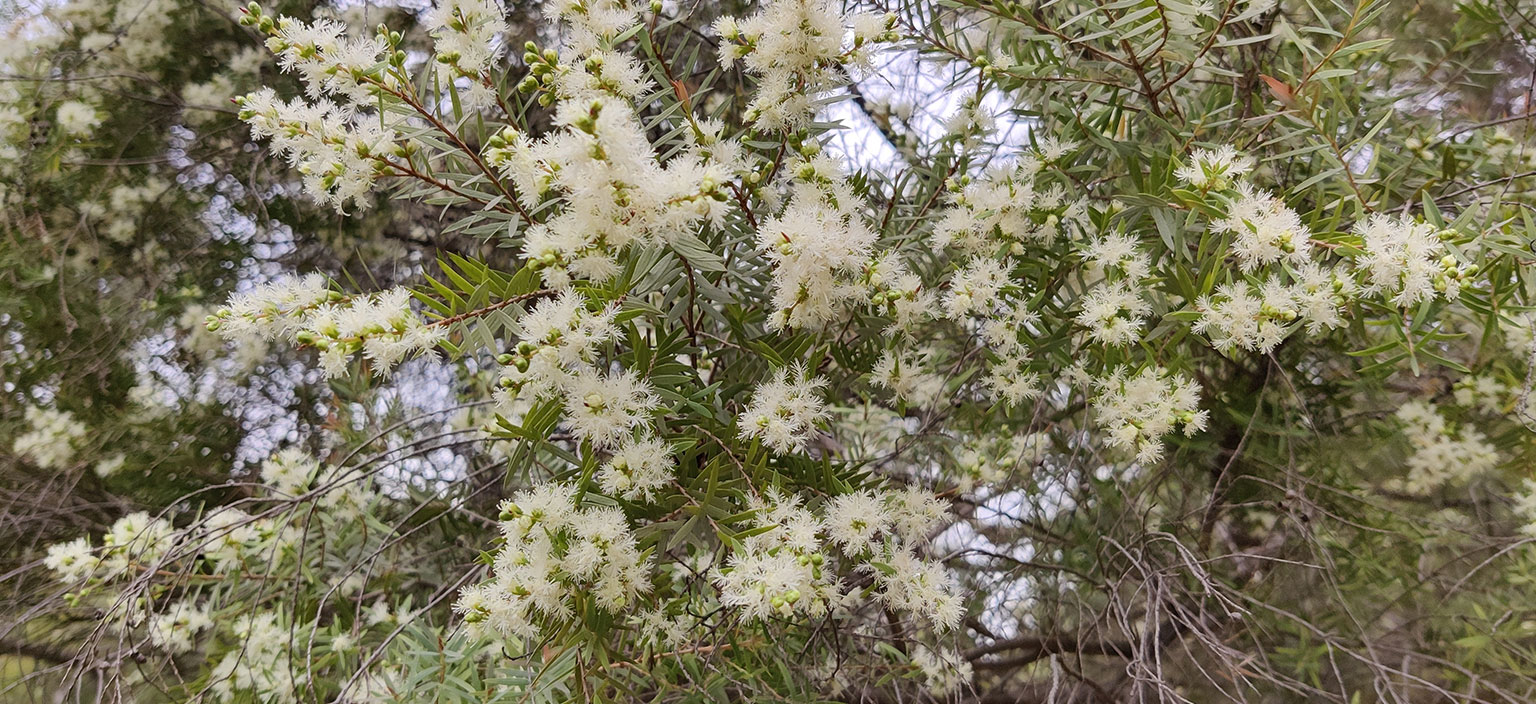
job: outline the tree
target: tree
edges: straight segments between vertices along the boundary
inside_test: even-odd
[[[6,139],[5,395],[7,522],[6,697],[50,692],[102,701],[1154,701],[1523,702],[1536,690],[1536,620],[1522,604],[1536,563],[1536,478],[1529,477],[1536,340],[1529,267],[1536,254],[1530,182],[1531,5],[1521,2],[1181,0],[842,3],[790,0],[713,7],[603,0],[503,7],[490,0],[449,0],[426,8],[182,7],[160,0],[117,0],[18,13],[0,124]]]

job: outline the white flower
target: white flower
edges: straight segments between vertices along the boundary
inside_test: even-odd
[[[126,455],[119,453],[103,459],[95,465],[94,470],[97,475],[102,478],[106,478],[118,472],[124,465],[126,461]]]
[[[342,632],[335,635],[332,639],[330,645],[332,651],[338,653],[349,653],[355,650],[357,646],[357,640],[349,633]],[[360,702],[366,700],[356,700]]]
[[[994,254],[1000,241],[1014,244],[1014,253],[1022,253],[1025,244],[1051,244],[1070,226],[1081,227],[1086,221],[1086,212],[1081,206],[1069,203],[1064,191],[1057,185],[1037,185],[1036,178],[1044,164],[1043,157],[1027,154],[1021,156],[1009,167],[993,167],[951,197],[955,206],[943,212],[934,229],[934,244],[940,247],[955,246],[970,257]],[[1051,155],[1059,157],[1054,150],[1062,145],[1051,138],[1041,144],[1052,148]]]
[[[899,490],[885,493],[884,499],[891,523],[897,535],[909,545],[915,545],[928,541],[929,535],[948,514],[948,505],[937,499],[925,489],[915,486],[908,486]]]
[[[695,143],[663,164],[631,103],[606,90],[607,82],[571,80],[561,83],[565,95],[554,118],[560,127],[536,141],[510,127],[491,138],[484,160],[510,178],[524,207],[537,210],[556,195],[560,206],[523,233],[523,255],[550,288],[562,288],[577,278],[604,282],[620,271],[618,256],[634,244],[669,242],[698,230],[702,222],[722,223],[726,206],[715,196],[741,165],[729,163],[732,141],[720,140],[710,147]],[[626,64],[616,59],[603,61],[603,76]]]
[[[774,289],[772,305],[775,311],[769,322],[775,328],[818,328],[837,317],[846,301],[866,292],[855,280],[870,257],[876,236],[857,214],[834,207],[824,193],[808,189],[798,189],[783,213],[763,222],[758,232],[758,245],[773,263]]]
[[[1237,186],[1238,195],[1229,205],[1225,217],[1212,223],[1212,230],[1219,233],[1233,233],[1237,237],[1232,248],[1244,272],[1252,271],[1260,266],[1284,259],[1298,265],[1309,261],[1311,253],[1311,234],[1303,224],[1298,214],[1278,199],[1246,183]]]
[[[741,550],[732,554],[726,568],[717,572],[714,580],[720,592],[721,605],[741,609],[747,618],[756,619],[791,616],[797,611],[819,612],[825,609],[825,600],[812,598],[829,589],[818,576],[822,571],[812,559],[787,550]]]
[[[597,346],[615,337],[618,329],[613,324],[616,307],[608,306],[595,313],[588,311],[586,297],[570,289],[565,289],[556,297],[542,301],[519,320],[523,340],[533,345],[547,345],[557,352],[560,365],[571,366],[592,362]],[[535,354],[531,351],[525,355],[531,358]]]
[[[153,564],[171,547],[175,531],[169,522],[162,518],[151,518],[147,512],[138,512],[123,517],[114,522],[103,539],[105,562],[113,569],[119,569],[130,563]]]
[[[303,653],[303,644],[309,639],[309,629],[285,624],[278,612],[262,612],[238,616],[232,625],[232,634],[238,641],[213,669],[210,675],[211,689],[219,701],[227,702],[236,699],[234,691],[252,691],[256,701],[292,702],[293,693],[304,689],[308,677],[303,659],[293,657],[294,653]]]
[[[1470,409],[1476,409],[1487,415],[1498,415],[1502,412],[1510,396],[1510,388],[1491,375],[1465,377],[1455,384],[1453,394],[1457,405]]]
[[[959,319],[977,312],[988,313],[997,301],[1001,290],[1010,283],[1010,278],[1002,263],[989,257],[974,257],[951,278],[948,292],[943,301],[945,314],[952,319]]]
[[[640,440],[626,439],[596,474],[597,481],[604,492],[631,500],[651,501],[657,491],[671,480],[673,473],[673,462],[670,447],[661,440],[651,436]]]
[[[306,492],[319,473],[320,463],[302,451],[296,448],[290,448],[280,452],[262,464],[260,474],[262,481],[278,495],[287,498],[299,496]]]
[[[1215,296],[1200,297],[1195,305],[1202,315],[1192,327],[1195,332],[1206,335],[1219,350],[1230,355],[1236,348],[1268,354],[1288,335],[1289,324],[1298,317],[1292,290],[1277,279],[1267,279],[1255,295],[1245,284],[1225,284],[1219,287]]]
[[[74,457],[77,443],[86,435],[87,429],[75,420],[74,416],[66,411],[29,406],[23,414],[30,430],[14,438],[12,449],[19,455],[28,458],[39,467],[46,469],[64,469]]]
[[[216,572],[226,572],[234,568],[248,552],[253,552],[252,547],[260,538],[259,531],[250,515],[235,507],[223,507],[208,515],[200,525],[199,540],[204,541],[202,548],[204,557],[213,565]]]
[[[1017,406],[1024,402],[1038,398],[1042,392],[1041,379],[1039,373],[1029,370],[1030,358],[1021,345],[1015,345],[1004,347],[997,361],[993,362],[983,382],[994,398],[1011,406]]]
[[[727,68],[740,59],[745,70],[758,77],[757,91],[748,107],[748,115],[764,131],[793,130],[808,124],[814,112],[817,95],[845,82],[842,73],[834,69],[858,58],[853,54],[844,54],[845,21],[839,4],[828,0],[770,0],[753,16],[740,20],[725,16],[716,22],[715,30],[721,36],[720,61]],[[855,35],[870,32],[869,22],[860,20],[855,28]]]
[[[888,553],[884,558],[886,570],[872,569],[876,584],[882,587],[881,600],[896,610],[924,617],[940,630],[947,631],[957,627],[964,615],[964,606],[958,594],[958,587],[952,574],[941,563],[922,560],[908,548],[902,547]]]
[[[60,581],[68,583],[78,582],[90,576],[99,564],[99,560],[93,552],[89,539],[82,537],[71,541],[50,546],[43,564],[55,573]]]
[[[547,485],[520,493],[503,503],[501,532],[507,542],[496,556],[492,580],[462,589],[455,609],[476,632],[488,629],[509,637],[535,637],[545,625],[559,625],[574,616],[570,601],[582,595],[592,595],[600,609],[616,614],[650,588],[650,561],[643,556],[622,512],[612,508],[578,508],[572,505],[574,486]]]
[[[371,362],[375,375],[386,375],[408,356],[432,353],[447,334],[444,327],[423,322],[410,306],[412,295],[408,289],[398,287],[382,292],[357,296],[342,304],[323,304],[308,311],[303,321],[303,326],[294,336],[295,341],[314,345],[322,350],[322,365],[327,376],[336,377],[346,374],[351,355],[359,351]]]
[[[363,621],[367,628],[384,624],[394,623],[398,620],[395,612],[391,610],[390,606],[382,597],[373,602],[363,614]]]
[[[1416,401],[1404,404],[1395,415],[1403,424],[1413,451],[1407,462],[1407,473],[1403,480],[1405,490],[1418,494],[1426,494],[1452,484],[1462,483],[1494,469],[1501,460],[1496,449],[1477,429],[1464,427],[1457,430],[1451,427],[1433,404]]]
[[[614,447],[634,429],[647,423],[651,412],[661,404],[649,383],[627,370],[616,374],[601,374],[589,370],[574,376],[566,390],[565,405],[568,424],[577,438],[591,442],[595,448],[604,449]]]
[[[1087,269],[1090,274],[1107,277],[1116,275],[1130,281],[1139,281],[1149,276],[1151,269],[1151,258],[1140,248],[1137,238],[1121,233],[1113,233],[1093,238],[1083,250],[1084,261],[1089,265]]]
[[[636,6],[625,0],[554,0],[544,5],[546,15],[553,19],[562,20],[569,24],[571,32],[566,39],[573,51],[579,54],[586,54],[595,50],[606,40],[612,39],[634,24],[637,13]]]
[[[1522,491],[1514,495],[1513,515],[1522,520],[1520,532],[1529,537],[1536,537],[1536,479],[1526,478],[1522,480]]]
[[[1188,162],[1178,168],[1175,173],[1178,178],[1189,186],[1203,190],[1220,190],[1230,187],[1253,169],[1254,163],[1251,158],[1241,155],[1231,145],[1225,145],[1215,150],[1200,148],[1192,153]]]
[[[386,43],[376,34],[368,31],[359,37],[348,36],[346,23],[323,18],[308,24],[290,17],[279,17],[276,21],[277,35],[268,39],[267,45],[277,56],[281,70],[298,74],[312,98],[333,97],[347,102],[367,105],[374,94],[368,83],[354,76],[380,75],[370,70],[382,61]]]
[[[942,697],[953,694],[971,683],[973,672],[972,664],[957,652],[947,649],[933,649],[925,645],[919,644],[912,650],[911,661],[924,676],[926,686],[932,694]]]
[[[247,343],[253,338],[273,339],[289,336],[303,328],[305,317],[313,308],[336,297],[328,288],[325,278],[317,274],[311,274],[301,277],[284,277],[232,295],[227,305],[210,317],[206,327],[236,342]]]
[[[815,434],[817,426],[830,417],[818,393],[826,384],[826,380],[811,377],[802,366],[775,369],[772,379],[756,387],[750,404],[738,419],[740,437],[744,439],[758,439],[777,452],[784,454],[801,451]]]
[[[1356,285],[1353,276],[1342,275],[1337,271],[1309,261],[1293,270],[1295,281],[1290,290],[1293,304],[1302,319],[1306,321],[1306,327],[1309,334],[1316,334],[1324,330],[1336,328],[1343,324],[1342,308],[1356,293]]]
[[[367,207],[367,199],[377,178],[390,171],[387,157],[393,153],[398,136],[393,128],[381,123],[377,116],[370,117],[324,100],[310,105],[300,97],[290,101],[281,101],[271,87],[238,98],[239,118],[249,124],[254,138],[271,138],[271,152],[286,159],[302,176],[305,189],[317,201],[330,204],[343,214],[348,203]]]
[[[1106,377],[1093,380],[1095,396],[1092,400],[1098,425],[1106,431],[1106,445],[1136,452],[1137,462],[1152,463],[1161,458],[1163,450],[1162,437],[1181,426],[1188,436],[1205,428],[1209,412],[1198,410],[1199,392],[1194,382],[1156,367],[1149,367],[1133,375],[1124,367],[1118,367]]]
[[[1141,296],[1140,292],[1124,282],[1116,282],[1095,287],[1083,296],[1077,322],[1088,329],[1090,339],[1098,343],[1113,346],[1127,346],[1137,341],[1145,324],[1145,317],[1151,313],[1151,305]]]
[[[1364,254],[1360,261],[1369,282],[1363,293],[1387,295],[1396,306],[1409,307],[1433,297],[1438,291],[1450,300],[1459,296],[1461,270],[1455,258],[1448,255],[1438,233],[1431,225],[1418,222],[1407,216],[1395,218],[1377,213],[1355,227],[1354,233],[1362,238]]]
[[[773,490],[765,499],[753,499],[752,505],[756,512],[754,523],[759,532],[747,539],[740,549],[733,551],[722,568],[713,571],[712,580],[720,592],[720,600],[723,605],[740,609],[747,618],[758,619],[792,616],[796,614],[817,615],[825,612],[833,595],[832,572],[823,568],[827,560],[818,537],[823,525],[796,497],[782,495]]]
[[[58,126],[65,134],[76,137],[88,137],[100,126],[102,119],[96,108],[87,103],[80,101],[67,101],[60,104],[57,109],[55,118]]]
[[[944,377],[928,369],[930,355],[926,352],[904,352],[892,349],[887,349],[870,374],[873,385],[890,390],[897,399],[921,407],[926,407],[934,403],[944,391]]]
[[[431,29],[437,55],[462,73],[476,79],[491,67],[493,61],[500,52],[499,39],[508,29],[502,8],[492,0],[441,0],[424,16],[424,24]]]
[[[193,649],[195,634],[213,627],[213,621],[207,613],[207,605],[197,606],[189,600],[182,600],[174,603],[162,613],[156,615],[148,621],[148,639],[150,644],[174,654],[186,653]]]
[[[873,548],[875,537],[890,527],[891,516],[887,512],[885,499],[866,489],[836,497],[827,507],[824,520],[829,538],[849,556],[857,556]]]

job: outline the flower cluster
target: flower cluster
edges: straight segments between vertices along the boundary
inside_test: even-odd
[[[1196,299],[1194,332],[1205,335],[1218,350],[1230,355],[1239,350],[1268,354],[1303,324],[1311,335],[1343,324],[1341,311],[1358,290],[1355,273],[1339,264],[1325,264],[1301,216],[1279,199],[1244,180],[1253,163],[1229,146],[1216,151],[1197,150],[1179,171],[1180,177],[1209,196],[1205,204],[1223,214],[1211,221],[1211,232],[1232,238],[1231,253],[1247,280],[1219,284],[1216,291]]]
[[[302,659],[296,659],[293,654],[302,652],[309,629],[289,626],[278,612],[262,612],[240,616],[233,625],[233,634],[241,646],[227,652],[210,673],[210,688],[218,702],[243,701],[242,693],[250,693],[257,701],[288,702],[297,701],[297,694],[303,691],[308,678]]]
[[[320,470],[320,463],[296,448],[290,448],[280,452],[267,460],[261,465],[260,476],[263,483],[279,496],[291,497],[300,495],[310,487]]]
[[[252,134],[258,138],[270,138],[272,152],[285,159],[303,176],[305,189],[318,200],[332,204],[341,213],[348,204],[368,205],[367,197],[379,177],[392,171],[388,157],[396,153],[399,136],[375,119],[362,116],[351,110],[326,101],[310,103],[298,98],[287,101],[279,99],[273,89],[269,87],[238,98],[239,116],[251,126]]]
[[[305,322],[305,328],[294,335],[295,341],[321,349],[322,367],[330,377],[345,375],[351,357],[359,352],[371,362],[376,373],[385,374],[408,356],[431,352],[446,336],[446,328],[425,323],[410,307],[411,293],[402,287],[353,298],[345,305],[335,304],[322,305],[314,309]]]
[[[259,6],[253,3],[243,9],[242,22],[268,34],[267,46],[277,57],[283,71],[298,74],[311,98],[335,97],[347,103],[366,104],[378,94],[374,87],[380,80],[380,67],[388,47],[384,36],[357,36],[349,33],[347,24],[338,20],[320,19],[308,23],[286,16],[272,17],[264,14]]]
[[[985,305],[976,305],[974,298],[967,294],[967,304],[985,315],[978,323],[979,331],[991,363],[986,375],[980,380],[992,399],[1010,406],[1016,406],[1039,397],[1042,391],[1041,374],[1033,369],[1035,365],[1030,354],[1030,347],[1041,320],[1028,299],[1020,297],[1007,304],[992,295],[981,300],[990,301]],[[966,283],[967,290],[1000,286],[1001,281],[982,284]],[[972,264],[991,261],[987,259],[975,259]]]
[[[1415,400],[1402,406],[1395,414],[1408,438],[1412,451],[1407,461],[1407,473],[1402,488],[1410,493],[1423,494],[1438,490],[1448,485],[1464,482],[1492,470],[1500,461],[1498,452],[1480,431],[1467,427],[1457,429],[1450,425],[1434,404]]]
[[[916,552],[945,514],[945,506],[918,488],[893,491],[861,490],[839,496],[824,506],[820,517],[795,497],[774,493],[761,500],[753,499],[754,529],[713,576],[723,605],[739,608],[749,618],[791,617],[796,614],[815,616],[846,603],[833,576],[833,558],[841,558],[846,566],[870,576],[880,601],[892,609],[926,619],[940,629],[953,628],[963,615],[963,606],[955,591],[954,578],[938,563],[923,560]]]
[[[236,341],[249,337],[284,338],[320,349],[322,366],[329,377],[346,375],[350,361],[359,352],[370,361],[376,374],[386,374],[408,356],[431,352],[447,333],[442,326],[425,323],[410,307],[411,293],[403,287],[347,299],[327,288],[322,277],[310,275],[297,280],[285,279],[234,295],[228,305],[209,316],[206,327]]]
[[[1490,374],[1469,376],[1457,381],[1453,388],[1453,397],[1457,405],[1469,409],[1474,409],[1491,416],[1496,416],[1504,413],[1512,399],[1509,386]]]
[[[1022,254],[1028,245],[1048,245],[1063,235],[1073,234],[1088,224],[1088,209],[1085,200],[1070,198],[1065,188],[1039,178],[1048,165],[1065,163],[1067,156],[1077,146],[1047,138],[1037,150],[1020,155],[1010,167],[992,167],[978,179],[961,176],[958,191],[950,196],[951,205],[934,226],[934,243],[940,247],[954,246],[971,257],[991,254],[1002,244],[1007,244],[1013,254]]]
[[[1157,367],[1147,367],[1135,373],[1124,367],[1119,367],[1106,376],[1092,380],[1096,395],[1092,402],[1098,425],[1107,432],[1106,443],[1110,446],[1135,453],[1138,463],[1152,463],[1161,458],[1164,448],[1162,437],[1181,427],[1187,436],[1203,430],[1208,421],[1209,411],[1198,410],[1199,390],[1195,382]]]
[[[173,603],[163,611],[149,619],[147,626],[147,633],[150,644],[174,654],[190,652],[194,646],[194,639],[198,633],[212,628],[214,624],[208,613],[207,604],[197,604],[189,600],[182,600]]]
[[[1476,272],[1476,265],[1461,265],[1454,256],[1446,253],[1444,241],[1455,234],[1449,231],[1437,231],[1430,225],[1418,222],[1407,216],[1395,217],[1378,214],[1356,225],[1354,232],[1361,238],[1364,254],[1360,262],[1365,272],[1367,284],[1362,292],[1390,297],[1393,304],[1402,307],[1411,307],[1438,294],[1448,299],[1457,299],[1462,280]]]
[[[167,520],[139,512],[119,518],[103,536],[101,548],[93,548],[89,537],[83,537],[50,546],[45,563],[63,583],[82,586],[87,590],[133,575],[129,568],[153,566],[162,561],[200,556],[215,573],[225,573],[248,561],[269,564],[284,556],[284,548],[296,540],[291,528],[279,520],[270,517],[256,518],[237,508],[220,508],[184,529],[176,530]]]
[[[320,304],[341,300],[341,294],[330,290],[324,277],[318,274],[310,274],[302,277],[284,277],[232,295],[228,303],[205,320],[206,328],[238,343],[246,343],[253,339],[271,339],[288,338],[303,328],[306,317]]]
[[[889,349],[884,352],[871,373],[871,381],[875,386],[887,389],[900,401],[919,407],[928,407],[940,398],[945,386],[945,380],[942,375],[932,370],[934,350],[908,351]]]
[[[836,167],[823,159],[803,163],[806,178],[794,184],[789,202],[782,213],[763,222],[757,232],[758,246],[773,264],[773,310],[769,325],[778,328],[819,328],[836,318],[846,303],[868,293],[868,279],[864,277],[877,237],[852,208],[855,201],[836,175]]]
[[[41,469],[64,469],[74,457],[79,441],[86,436],[87,428],[78,422],[70,412],[56,409],[29,406],[25,412],[24,417],[29,429],[15,438],[11,447],[18,456],[27,457]]]
[[[814,617],[825,613],[836,600],[836,584],[819,536],[823,528],[820,520],[796,498],[773,493],[765,500],[754,500],[753,534],[731,553],[725,566],[716,570],[713,575],[723,605],[741,610],[746,617],[756,619],[793,616],[797,613]]]
[[[139,233],[143,217],[150,212],[153,205],[165,199],[172,184],[158,177],[151,177],[134,184],[119,184],[107,191],[105,202],[89,201],[80,205],[81,215],[94,222],[107,238],[115,242],[124,243],[130,242]]]
[[[970,683],[973,675],[973,665],[956,651],[945,649],[938,650],[920,645],[912,651],[911,661],[923,675],[926,686],[931,693],[939,697],[953,694]]]
[[[52,545],[48,548],[44,563],[45,567],[54,572],[58,579],[65,583],[76,583],[88,578],[95,570],[100,560],[95,554],[88,538],[82,537],[73,540]]]
[[[595,355],[598,347],[616,336],[618,331],[614,324],[615,306],[605,306],[596,311],[589,310],[589,299],[574,290],[568,288],[536,305],[518,320],[520,341],[513,352],[507,353],[498,360],[504,366],[502,386],[514,395],[525,390],[535,396],[544,396],[560,391],[582,370],[590,368],[597,362]]]
[[[488,628],[507,637],[535,638],[547,627],[566,623],[591,609],[616,614],[650,589],[650,559],[642,554],[622,512],[614,508],[576,506],[576,489],[570,485],[550,484],[516,494],[501,505],[501,533],[505,543],[495,558],[493,579],[463,589],[455,608],[477,629]]]
[[[321,463],[298,449],[290,448],[281,451],[263,463],[260,470],[261,480],[276,499],[294,500],[307,496],[313,491],[317,497],[317,503],[331,519],[342,521],[360,520],[378,498],[366,473],[351,472],[345,467]],[[240,536],[248,540],[250,528],[232,530],[220,540],[215,535],[214,546],[229,547],[230,540]],[[226,509],[209,517],[211,522],[229,522],[245,516],[237,510]],[[209,530],[215,528],[214,523],[210,523]]]
[[[449,0],[435,5],[424,17],[424,24],[431,29],[435,42],[436,61],[450,68],[459,76],[466,80],[460,98],[470,107],[485,108],[495,104],[497,97],[488,72],[502,51],[499,41],[508,30],[503,10],[495,0]]]
[[[651,413],[660,403],[649,383],[638,378],[633,371],[605,374],[587,370],[572,377],[565,390],[565,408],[568,425],[578,438],[589,442],[598,449],[609,449],[632,437],[632,431],[647,424]]]
[[[1252,159],[1237,152],[1236,148],[1226,145],[1214,150],[1202,148],[1195,150],[1188,161],[1176,169],[1175,176],[1186,184],[1202,191],[1219,191],[1232,187],[1240,179],[1252,171],[1255,165]]]
[[[956,456],[951,470],[957,475],[957,486],[963,492],[970,493],[980,488],[1000,482],[1017,472],[1027,472],[1032,470],[1044,460],[1052,445],[1052,436],[1048,433],[1038,432],[1025,435],[1017,435],[984,445],[968,444]]]
[[[349,203],[364,208],[376,179],[401,168],[389,159],[406,153],[395,128],[402,122],[377,106],[382,99],[396,100],[404,83],[395,70],[404,63],[405,53],[392,48],[400,42],[400,34],[383,31],[371,37],[350,36],[345,23],[321,18],[309,24],[290,17],[266,15],[254,1],[242,11],[241,22],[268,35],[267,44],[284,71],[297,74],[305,86],[308,99],[281,100],[270,86],[236,99],[240,119],[248,123],[256,138],[270,138],[273,153],[286,159],[302,175],[306,191],[318,201],[329,203],[342,213]]]
[[[1229,354],[1239,348],[1268,354],[1287,336],[1289,324],[1298,318],[1290,288],[1271,278],[1255,291],[1250,284],[1222,284],[1214,295],[1198,299],[1195,306],[1202,314],[1192,327],[1195,332],[1206,335],[1217,349]]]
[[[896,18],[862,14],[844,17],[838,4],[829,0],[771,0],[756,14],[745,19],[721,17],[713,27],[720,37],[720,61],[726,68],[741,60],[745,69],[759,78],[756,94],[748,106],[748,118],[764,131],[800,129],[808,124],[815,111],[819,95],[845,82],[842,67],[864,63],[871,42],[889,39]]]
[[[628,0],[555,0],[545,5],[545,13],[553,20],[565,22],[571,31],[566,40],[574,52],[585,54],[596,50],[602,45],[609,42],[632,26],[637,21],[637,8]]]
[[[246,559],[259,556],[264,541],[272,537],[276,527],[270,520],[256,519],[239,508],[228,507],[219,509],[205,517],[193,542],[200,550],[203,557],[216,573],[228,573],[243,563]]]
[[[561,103],[554,119],[561,128],[536,141],[508,126],[488,142],[486,162],[511,179],[525,208],[535,210],[552,200],[560,206],[524,233],[523,254],[549,286],[559,288],[575,278],[603,282],[619,272],[618,257],[631,246],[671,242],[698,231],[704,222],[720,223],[724,214],[725,184],[742,168],[740,146],[718,135],[718,126],[701,125],[690,148],[663,164],[647,137],[630,101],[646,91],[637,74],[617,88],[603,81],[600,88],[589,88],[573,79],[561,85],[583,85]],[[587,67],[604,73],[604,67],[624,65],[628,59],[593,57],[584,62]],[[589,75],[562,65],[569,75]]]
[[[757,439],[781,454],[803,451],[817,431],[817,426],[828,419],[829,415],[819,394],[827,381],[813,376],[801,366],[777,368],[771,380],[758,385],[754,390],[751,402],[738,419],[739,436],[744,439]]]
[[[88,137],[100,126],[102,119],[96,108],[87,103],[80,101],[66,101],[57,106],[55,116],[55,121],[60,130],[73,137]]]
[[[1000,295],[1013,282],[1003,262],[990,257],[977,256],[971,258],[954,273],[949,281],[949,288],[942,300],[943,313],[949,318],[959,320],[975,315],[985,316],[995,312],[1005,301]]]
[[[541,301],[519,320],[522,338],[513,351],[498,356],[503,368],[497,406],[510,413],[518,398],[560,397],[568,428],[577,440],[588,442],[593,450],[612,453],[597,475],[603,490],[630,500],[647,500],[671,478],[672,460],[670,446],[655,437],[650,418],[660,405],[660,399],[650,384],[630,370],[601,370],[596,355],[597,347],[617,335],[613,305],[592,312],[587,297],[567,288],[554,297]]]
[[[1086,292],[1081,299],[1077,322],[1087,330],[1089,340],[1100,345],[1124,347],[1139,340],[1152,307],[1143,294],[1147,289],[1143,282],[1150,272],[1150,260],[1137,244],[1135,238],[1122,234],[1110,234],[1090,241],[1083,251],[1087,271],[1100,277],[1100,281]]]
[[[1299,265],[1311,260],[1311,234],[1303,224],[1298,214],[1272,195],[1243,182],[1238,184],[1236,196],[1230,201],[1224,217],[1212,223],[1212,230],[1218,233],[1231,233],[1236,237],[1231,252],[1236,256],[1243,271],[1250,272],[1257,268],[1283,259]]]
[[[169,522],[162,518],[151,517],[145,512],[138,512],[123,517],[114,522],[102,538],[103,544],[100,550],[93,549],[89,538],[84,537],[50,546],[44,563],[64,583],[74,585],[81,584],[93,579],[109,579],[121,574],[132,565],[153,566],[176,544],[176,534]]]
[[[1526,478],[1522,481],[1521,491],[1514,495],[1513,515],[1522,520],[1520,527],[1520,532],[1528,537],[1536,538],[1536,479]]]
[[[651,436],[621,445],[597,472],[596,479],[604,492],[630,500],[651,501],[660,489],[671,481],[673,474],[673,462],[671,448],[661,440]]]

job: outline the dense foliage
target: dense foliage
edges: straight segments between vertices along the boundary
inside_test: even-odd
[[[172,0],[77,0],[7,9],[0,87],[0,423],[4,526],[0,701],[420,702],[693,701],[1280,702],[1526,702],[1536,695],[1536,611],[1524,605],[1536,573],[1535,445],[1536,229],[1531,123],[1536,6],[1524,0],[1051,0],[768,0],[717,5],[621,0],[226,6]]]

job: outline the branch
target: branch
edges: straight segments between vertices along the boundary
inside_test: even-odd
[[[55,663],[68,663],[75,659],[75,655],[63,650],[57,649],[53,646],[23,641],[12,640],[13,639],[0,639],[0,654],[9,655],[18,655],[38,660],[43,660]]]
[[[1055,654],[1071,653],[1092,656],[1115,656],[1133,660],[1142,647],[1140,643],[1122,639],[1084,639],[1074,634],[1055,634],[1042,636],[1022,636],[1001,640],[988,645],[978,646],[967,651],[963,655],[975,668],[993,670],[1018,668]],[[1158,629],[1159,637],[1157,641],[1160,646],[1166,646],[1181,636],[1184,630],[1177,621],[1166,621]],[[1014,656],[997,660],[979,660],[985,656],[1014,650],[1023,651]]]

